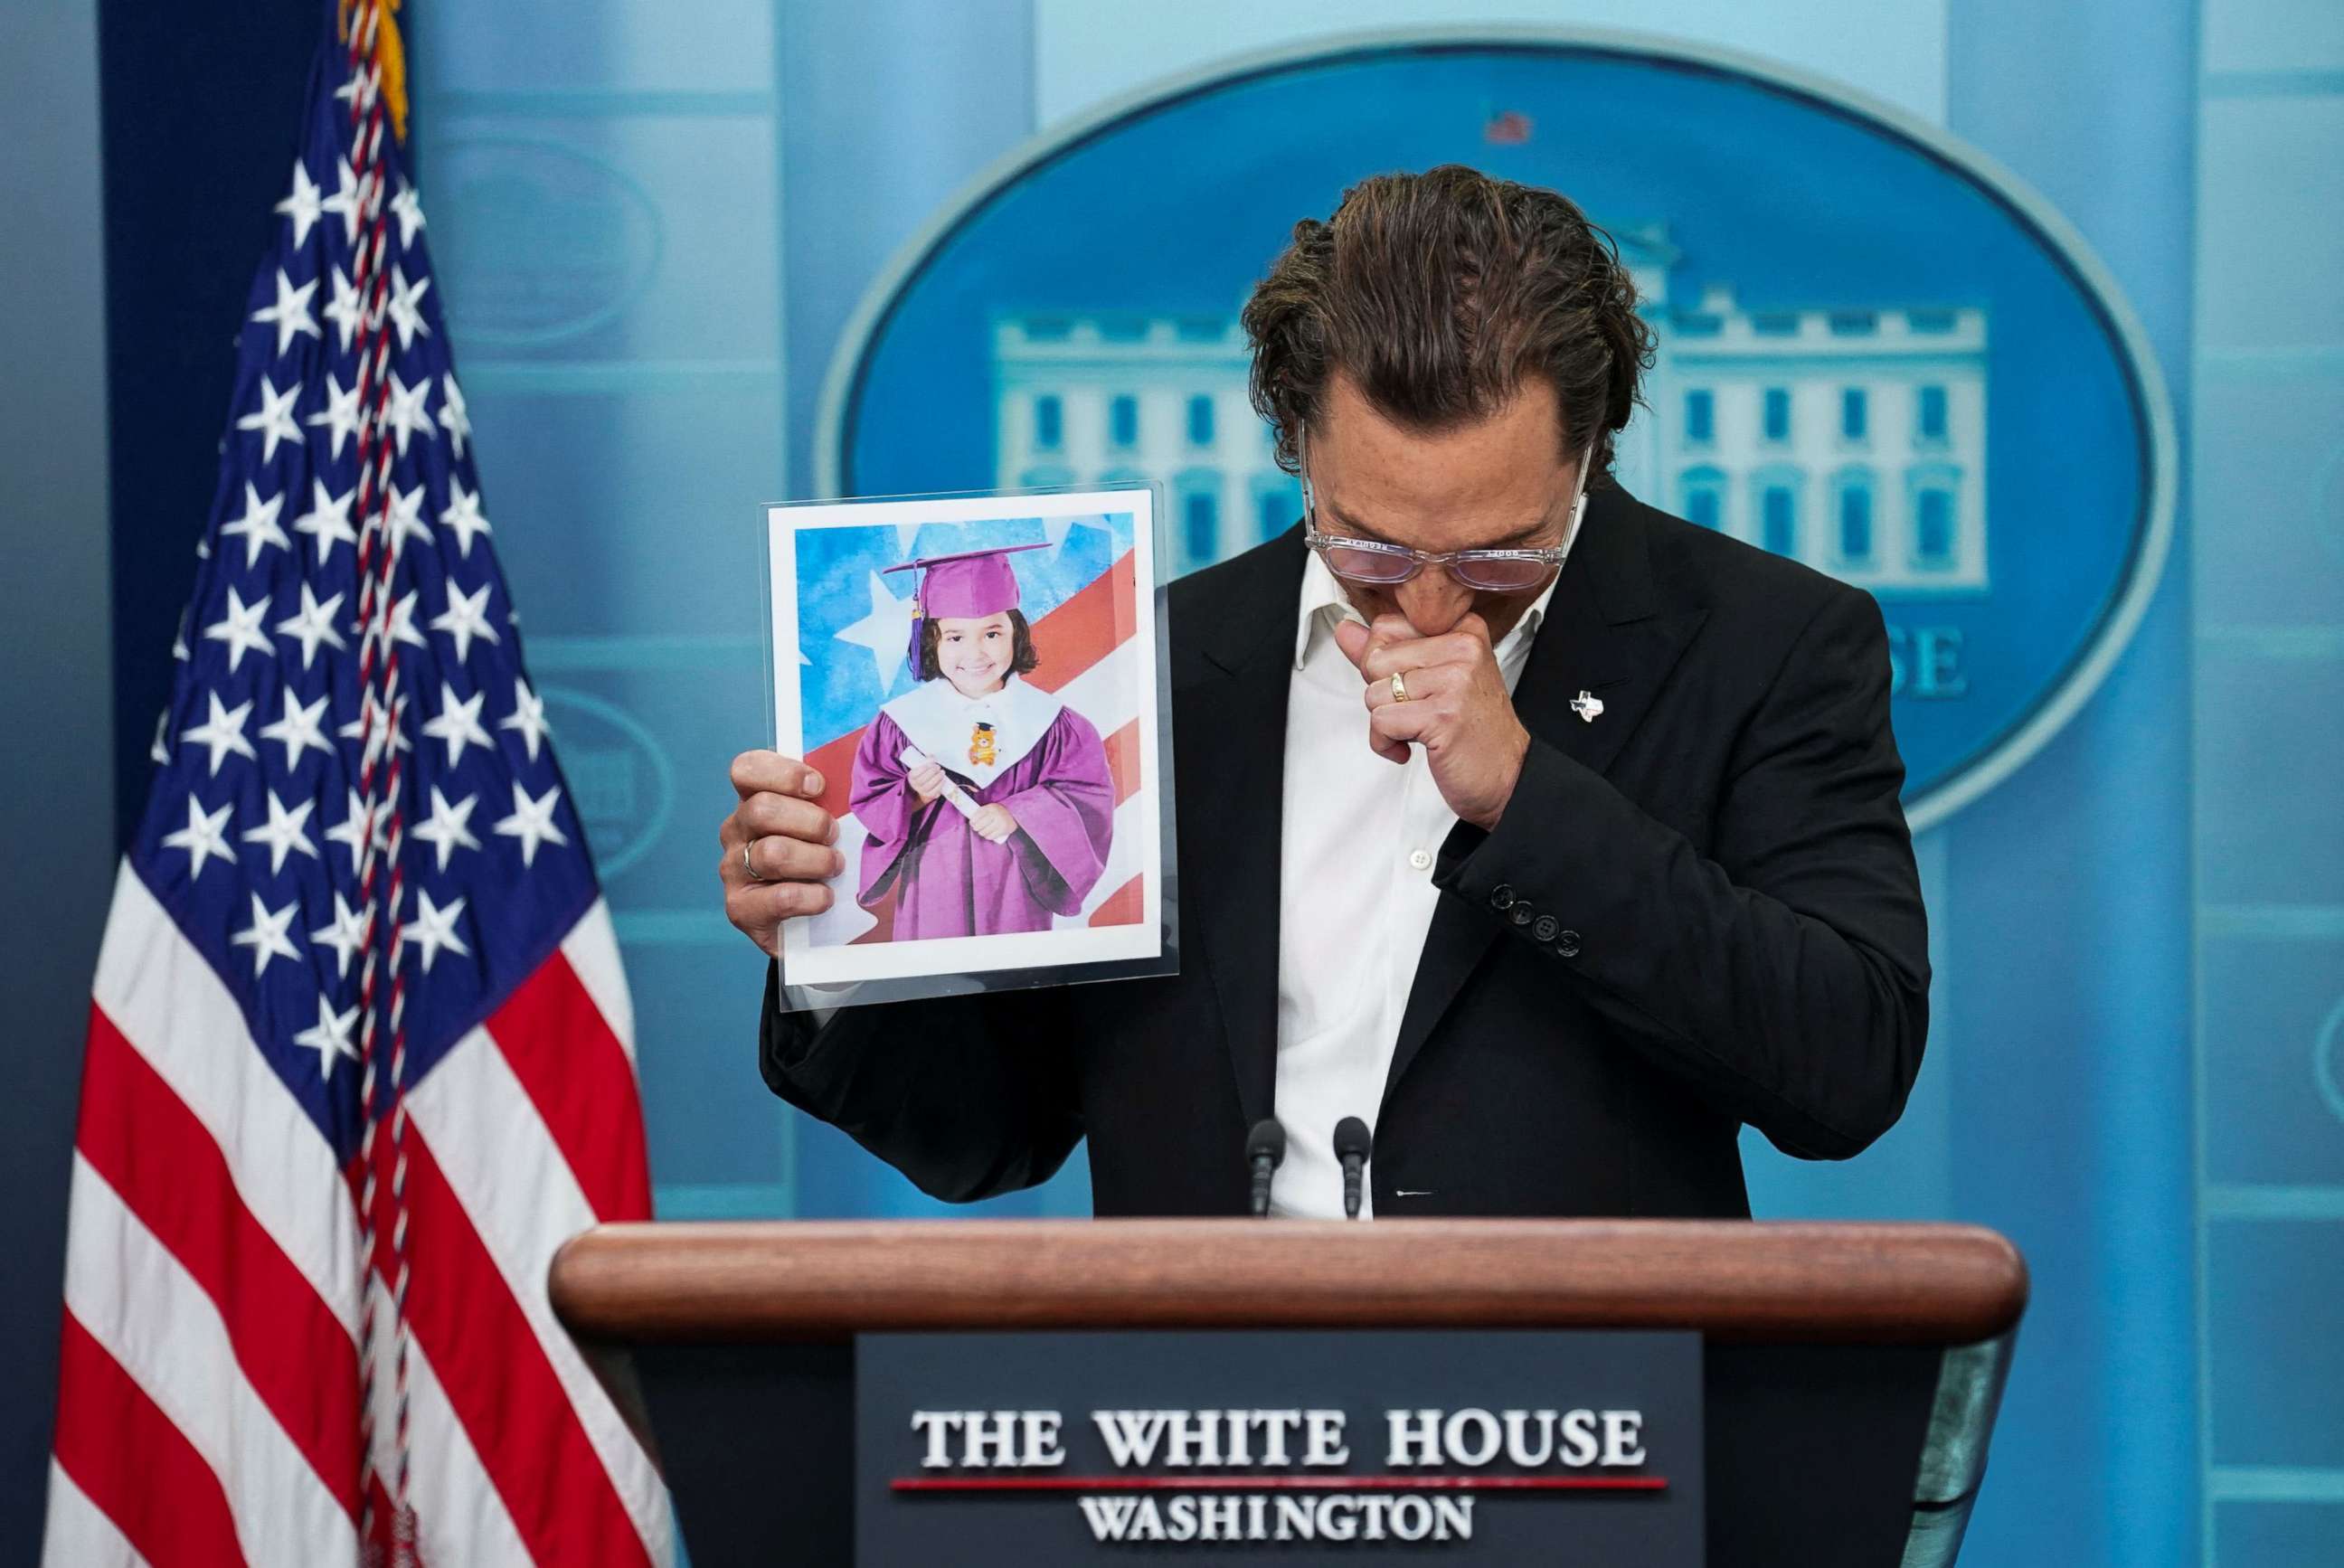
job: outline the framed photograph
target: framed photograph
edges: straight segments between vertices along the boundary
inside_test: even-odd
[[[768,508],[766,553],[774,748],[819,770],[844,860],[829,912],[783,924],[783,1006],[823,1007],[956,992],[1173,972],[1168,674],[1153,487],[1130,487],[813,502]]]

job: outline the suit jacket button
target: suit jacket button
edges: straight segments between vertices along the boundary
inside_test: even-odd
[[[1561,956],[1566,957],[1575,957],[1581,952],[1581,936],[1575,930],[1562,930],[1557,941],[1557,949]]]
[[[1499,884],[1490,893],[1490,903],[1494,909],[1503,912],[1510,908],[1516,901],[1515,892],[1510,885]]]
[[[1508,916],[1513,925],[1520,926],[1531,925],[1533,918],[1532,909],[1527,901],[1516,901],[1508,911]]]
[[[1532,933],[1536,940],[1541,943],[1553,942],[1560,928],[1560,922],[1553,916],[1549,915],[1538,916],[1532,927]]]

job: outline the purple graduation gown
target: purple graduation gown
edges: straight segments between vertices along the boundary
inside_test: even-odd
[[[976,804],[1003,804],[1017,821],[1018,830],[1001,845],[980,838],[946,798],[921,805],[899,758],[909,740],[884,711],[874,718],[858,747],[852,771],[850,810],[868,832],[861,860],[860,904],[872,908],[893,888],[895,901],[892,938],[903,940],[1051,930],[1054,916],[1076,916],[1105,868],[1112,838],[1115,785],[1096,728],[1070,708],[1061,708],[1038,743],[980,789],[947,758],[935,758]]]

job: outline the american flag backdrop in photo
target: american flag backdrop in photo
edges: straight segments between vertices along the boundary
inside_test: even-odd
[[[551,1311],[546,1270],[561,1242],[598,1221],[645,1219],[651,1209],[630,1004],[611,924],[520,651],[429,258],[424,214],[399,166],[396,34],[373,4],[357,6],[343,39],[328,15],[295,158],[243,321],[218,479],[143,819],[122,865],[96,978],[72,1182],[60,1394],[45,1548],[48,1564],[662,1563],[672,1560],[669,1501],[653,1464]]]

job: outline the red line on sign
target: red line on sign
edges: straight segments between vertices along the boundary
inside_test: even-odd
[[[1193,1476],[1147,1475],[1120,1477],[1000,1476],[911,1477],[891,1481],[892,1491],[904,1492],[1289,1491],[1661,1491],[1669,1485],[1664,1477],[1643,1475],[1594,1476],[1492,1475],[1255,1476],[1251,1475]]]

